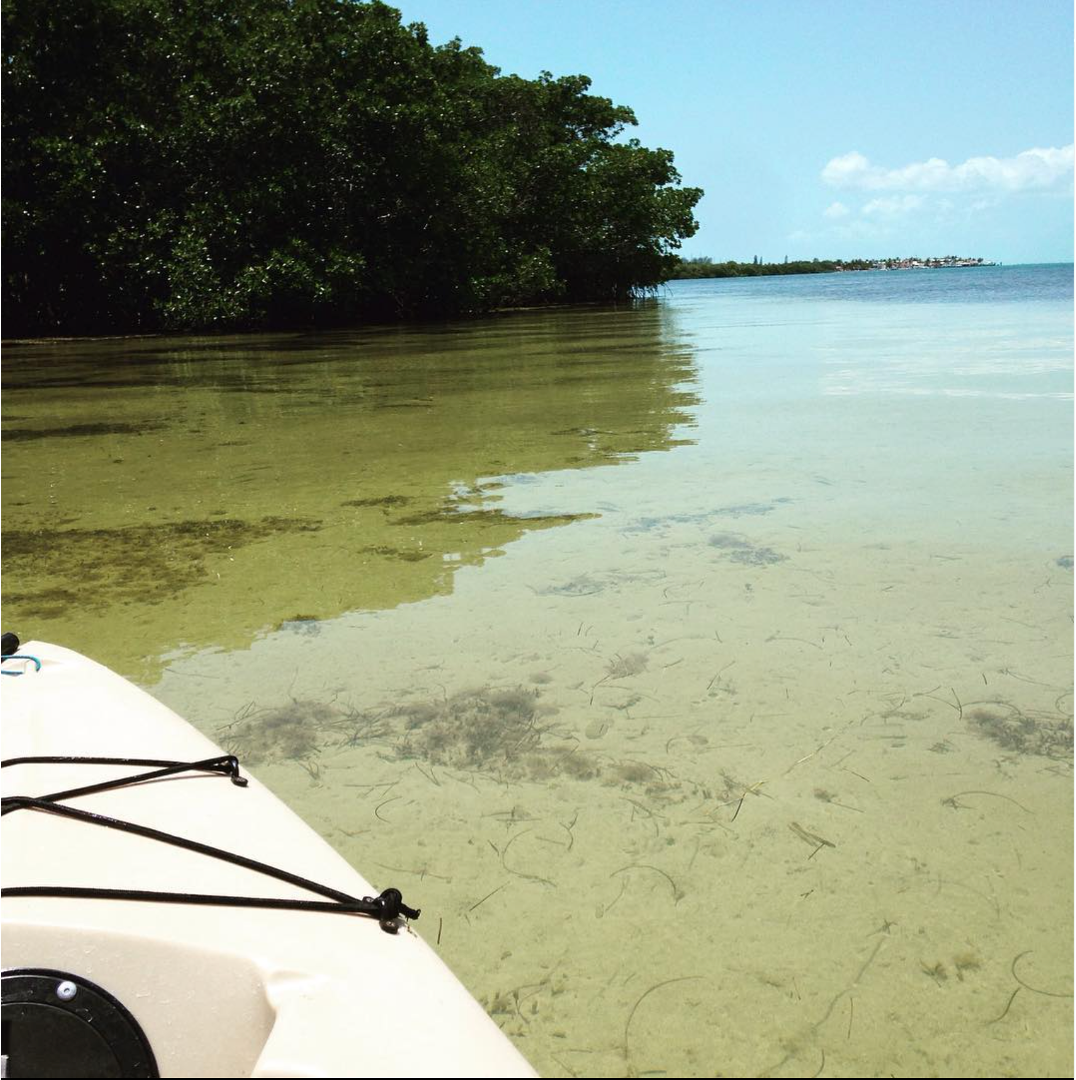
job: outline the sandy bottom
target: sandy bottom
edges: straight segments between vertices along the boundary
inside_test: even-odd
[[[616,515],[526,537],[480,569],[458,571],[453,594],[383,612],[290,626],[241,653],[203,652],[173,663],[154,692],[240,756],[379,888],[395,884],[423,914],[415,926],[546,1076],[1072,1076],[1072,572],[1049,547],[1033,555],[960,538],[904,540],[798,513],[792,500],[745,503],[712,512],[629,520]]]

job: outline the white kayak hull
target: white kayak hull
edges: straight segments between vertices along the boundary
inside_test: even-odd
[[[350,914],[59,896],[13,896],[2,901],[3,968],[56,970],[96,984],[124,1004],[145,1034],[162,1076],[206,1077],[401,1076],[535,1076],[534,1071],[430,948],[401,921],[399,933],[386,933],[376,918]],[[224,753],[173,712],[106,668],[65,649],[32,641],[19,650],[41,660],[40,671],[27,661],[5,661],[3,670],[25,670],[23,676],[3,678],[3,759],[60,755],[201,761]],[[67,805],[235,852],[358,898],[378,896],[376,890],[256,779],[239,788],[224,775],[187,773],[60,801]],[[321,900],[294,885],[161,842],[30,808],[4,814],[2,830],[3,885],[74,887]],[[125,765],[18,764],[4,769],[4,795],[39,797],[147,770]]]

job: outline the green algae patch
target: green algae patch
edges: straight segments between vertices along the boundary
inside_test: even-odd
[[[409,549],[402,549],[385,545],[375,545],[358,549],[361,553],[378,555],[385,558],[408,562],[418,562],[430,558],[435,552]]]
[[[393,494],[381,497],[374,497],[354,499],[342,502],[340,506],[363,508],[381,508],[385,510],[409,504],[412,500],[407,496]]]
[[[8,590],[4,601],[27,620],[58,617],[73,606],[96,609],[129,602],[157,604],[207,580],[209,559],[278,534],[318,531],[320,521],[267,516],[259,520],[218,519],[139,525],[118,528],[6,530],[2,541]]]
[[[1044,713],[1024,710],[1006,701],[997,700],[981,703],[967,713],[973,731],[992,741],[1010,754],[1037,756],[1060,760],[1071,760],[1073,756],[1073,717],[1071,713]]]
[[[508,523],[517,528],[521,522],[529,529],[552,528],[601,517],[595,513],[540,515],[532,515],[522,518],[509,515],[502,510],[494,508],[460,510],[456,504],[446,503],[439,507],[393,519],[392,524],[402,526],[448,525],[453,527],[474,526],[481,528],[502,526]]]
[[[74,424],[61,427],[37,428],[6,428],[0,436],[1,441],[27,441],[40,439],[78,437],[93,437],[105,435],[141,435],[148,432],[158,430],[164,425],[157,423],[134,424],[121,422],[114,423],[96,423]]]

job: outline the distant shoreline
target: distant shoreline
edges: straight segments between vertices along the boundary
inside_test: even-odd
[[[912,257],[877,259],[785,261],[781,263],[765,263],[757,259],[750,263],[731,261],[716,263],[711,258],[682,259],[671,276],[671,280],[735,277],[884,270],[936,269],[990,267],[1002,265],[979,257],[947,256],[923,258]]]

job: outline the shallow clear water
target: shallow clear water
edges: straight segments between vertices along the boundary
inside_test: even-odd
[[[397,884],[424,913],[417,925],[542,1072],[551,1075],[1072,1075],[1072,267],[1020,267],[674,283],[656,299],[632,307],[520,313],[436,328],[230,339],[155,339],[9,347],[5,370],[4,627],[80,649],[133,677],[238,753],[377,885]]]

